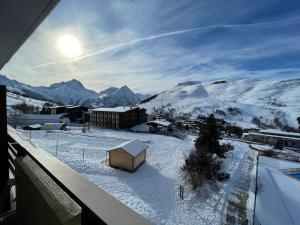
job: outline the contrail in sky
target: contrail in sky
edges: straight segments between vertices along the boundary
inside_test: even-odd
[[[97,51],[86,54],[82,56],[62,61],[54,61],[41,64],[28,68],[29,69],[33,69],[45,67],[58,64],[62,64],[74,62],[79,61],[83,59],[91,57],[105,53],[133,46],[139,43],[150,41],[162,38],[171,36],[178,35],[190,32],[197,31],[212,29],[217,28],[225,28],[246,27],[257,26],[261,25],[276,24],[284,23],[299,19],[300,19],[300,17],[293,17],[295,18],[290,18],[282,20],[271,21],[254,23],[242,24],[233,24],[217,25],[213,25],[194,28],[182,30],[179,30],[171,32],[163,33],[146,37],[142,38],[135,39],[130,41],[118,44],[105,48],[101,49]]]

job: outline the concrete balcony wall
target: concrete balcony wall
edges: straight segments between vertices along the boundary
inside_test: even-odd
[[[63,191],[29,156],[25,156],[23,157],[18,157],[16,161],[16,194],[17,196],[16,209],[18,224],[23,225],[77,225],[81,224],[81,210],[80,206]]]

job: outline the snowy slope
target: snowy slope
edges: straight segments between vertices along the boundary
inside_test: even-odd
[[[200,114],[214,113],[216,109],[221,110],[227,115],[222,114],[218,116],[225,119],[239,124],[245,127],[254,126],[251,122],[253,117],[262,117],[261,120],[268,124],[272,124],[275,117],[279,119],[281,123],[296,127],[297,123],[296,119],[299,115],[300,103],[299,99],[300,95],[300,79],[278,81],[268,80],[240,79],[242,80],[230,80],[222,82],[213,82],[209,83],[191,82],[180,83],[175,87],[170,90],[163,92],[152,100],[140,105],[146,108],[150,113],[163,107],[165,111],[169,111],[173,109],[177,115],[181,113],[190,113],[195,117]],[[228,111],[228,107],[237,107],[241,112],[241,114],[234,115]]]
[[[9,107],[16,104],[24,103],[36,106],[39,106],[41,109],[45,102],[45,101],[38,100],[30,98],[25,97],[20,95],[8,92],[7,95],[7,106],[9,106]]]

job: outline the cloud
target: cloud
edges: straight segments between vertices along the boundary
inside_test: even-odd
[[[293,18],[288,18],[288,19],[272,21],[256,23],[240,24],[227,24],[213,25],[207,26],[188,29],[169,32],[159,34],[133,40],[122,43],[104,48],[87,54],[67,60],[61,61],[55,61],[44,63],[30,67],[29,69],[33,69],[38,68],[50,66],[56,64],[67,64],[72,62],[76,62],[87,58],[92,57],[109,52],[115,51],[133,46],[140,43],[154,40],[171,36],[183,34],[196,31],[201,31],[210,29],[221,28],[231,28],[252,27],[266,25],[282,24],[289,23],[299,22],[300,17],[295,17]]]
[[[298,28],[300,21],[300,17],[296,16],[300,10],[296,2],[283,5],[277,0],[256,1],[228,0],[228,4],[219,7],[218,1],[174,1],[170,0],[162,1],[120,1],[96,0],[87,2],[79,0],[75,2],[70,0],[65,0],[60,3],[58,8],[41,26],[6,67],[3,72],[18,80],[37,85],[45,85],[74,78],[82,81],[84,85],[97,91],[110,86],[121,86],[126,84],[138,92],[152,92],[160,91],[175,85],[179,82],[191,79],[198,80],[245,77],[249,76],[257,78],[281,78],[297,76],[300,64],[295,57],[300,50],[300,32]],[[85,53],[79,57],[66,60],[55,47],[57,37],[67,33],[73,34],[82,42]],[[275,69],[272,59],[278,62]]]

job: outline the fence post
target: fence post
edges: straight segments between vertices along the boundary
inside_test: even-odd
[[[56,157],[58,154],[58,141],[57,139],[56,146]]]
[[[0,138],[0,190],[0,196],[3,196],[7,186],[7,183],[9,179],[9,173],[8,154],[8,144],[7,123],[7,111],[6,106],[7,108],[6,99],[6,86],[2,85],[0,85]],[[10,209],[10,198],[6,196],[6,200],[3,205],[3,209],[0,208],[0,212],[2,211],[6,211]]]
[[[83,148],[83,164],[84,162],[84,158],[85,154],[84,153],[85,153],[85,149]]]

